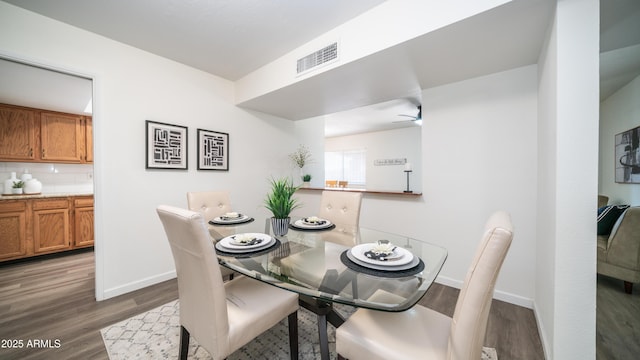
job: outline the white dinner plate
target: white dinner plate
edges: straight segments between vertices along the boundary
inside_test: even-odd
[[[401,271],[410,269],[416,267],[420,263],[420,259],[414,255],[411,261],[407,264],[395,266],[381,265],[373,264],[362,261],[355,257],[351,251],[346,251],[347,258],[356,264],[364,267],[376,270],[391,271]]]
[[[333,225],[329,220],[323,219],[326,222],[320,225],[306,222],[305,223],[304,219],[300,219],[294,222],[294,226],[305,229],[322,229],[330,227]]]
[[[266,234],[260,233],[246,233],[242,234],[238,234],[226,237],[217,242],[223,248],[219,250],[226,251],[225,249],[229,249],[247,251],[253,251],[261,248],[265,248],[274,244],[274,239],[270,236]],[[233,239],[237,236],[247,236],[254,237],[259,240],[261,240],[260,243],[249,245],[244,245],[237,242]]]
[[[384,267],[395,267],[408,264],[415,258],[411,252],[401,247],[396,247],[393,255],[389,256],[387,260],[379,260],[370,258],[365,255],[365,253],[373,248],[378,244],[375,243],[368,243],[364,244],[360,244],[353,247],[349,252],[357,259],[364,263],[376,265]]]
[[[212,220],[213,223],[222,224],[231,224],[242,223],[247,221],[251,219],[249,216],[240,214],[242,215],[236,218],[227,218],[222,216],[216,217]]]

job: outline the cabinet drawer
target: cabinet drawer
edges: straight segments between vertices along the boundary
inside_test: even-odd
[[[69,205],[68,199],[64,198],[64,199],[42,200],[38,200],[33,202],[33,210],[59,209],[63,208],[67,208]]]
[[[94,205],[94,201],[93,198],[76,198],[75,197],[74,202],[75,207],[91,207]]]
[[[16,212],[25,211],[26,209],[26,201],[1,201],[0,204],[0,213],[5,212]]]

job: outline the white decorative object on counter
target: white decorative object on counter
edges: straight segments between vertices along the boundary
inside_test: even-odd
[[[42,189],[42,183],[36,179],[32,178],[32,179],[26,181],[24,187],[24,193],[27,194],[37,194],[41,193]]]
[[[24,169],[24,170],[23,174],[22,174],[20,179],[24,182],[28,181],[28,180],[32,179],[32,175],[30,174],[28,169]]]
[[[13,183],[18,181],[20,180],[16,177],[16,173],[15,172],[11,172],[11,178],[5,180],[4,185],[4,194],[12,194]]]

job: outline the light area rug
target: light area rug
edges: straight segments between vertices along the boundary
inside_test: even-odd
[[[147,359],[151,360],[162,359],[177,359],[179,344],[179,304],[177,300],[102,329],[101,332],[110,360]],[[285,319],[275,326],[232,354],[226,359],[233,360],[266,359],[289,359],[288,325]],[[301,307],[298,312],[299,360],[313,360],[320,359],[320,351],[316,315]],[[211,360],[208,352],[198,345],[196,340],[192,337],[190,341],[189,354],[189,359],[200,360]],[[327,326],[331,359],[336,359],[335,344],[335,330],[331,325]],[[497,360],[497,355],[494,348],[483,348],[482,360]],[[346,317],[355,311],[353,307],[341,305],[335,305],[336,310]]]

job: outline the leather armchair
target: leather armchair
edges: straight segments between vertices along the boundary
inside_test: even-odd
[[[640,207],[629,207],[618,219],[609,235],[600,235],[597,239],[597,272],[600,274],[623,280],[626,293],[631,294],[632,292],[633,283],[640,283]]]

